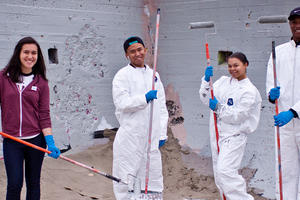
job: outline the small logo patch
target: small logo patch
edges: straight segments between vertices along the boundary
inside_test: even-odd
[[[229,98],[227,102],[227,105],[232,106],[233,104],[233,99],[231,98]]]
[[[32,85],[31,90],[36,91],[37,91],[37,86],[33,86]]]

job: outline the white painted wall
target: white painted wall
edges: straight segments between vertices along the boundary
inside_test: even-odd
[[[257,172],[251,181],[250,186],[264,190],[263,195],[267,197],[274,198],[275,181],[274,177],[275,171],[274,152],[275,144],[272,125],[273,125],[272,118],[274,107],[267,100],[265,94],[265,86],[266,66],[271,50],[271,41],[275,40],[278,45],[290,39],[291,35],[288,24],[259,24],[255,21],[261,16],[276,15],[288,15],[291,10],[299,5],[299,0],[255,0],[251,1],[241,0],[161,0],[159,6],[161,9],[161,21],[159,46],[160,52],[158,59],[159,63],[158,67],[164,84],[172,84],[174,88],[179,94],[184,116],[184,124],[187,134],[187,143],[194,149],[199,150],[201,155],[210,156],[209,138],[208,131],[208,123],[209,109],[200,103],[198,91],[200,86],[200,80],[204,73],[206,64],[205,49],[205,33],[214,33],[207,36],[211,55],[212,65],[215,66],[215,80],[222,75],[227,74],[227,66],[217,66],[217,54],[219,50],[232,51],[240,51],[246,54],[250,62],[248,73],[249,77],[259,90],[263,98],[261,121],[258,130],[253,134],[249,136],[247,148],[242,165],[253,169],[257,169]],[[215,25],[215,29],[198,29],[190,30],[188,27],[190,22],[202,22],[205,21],[214,21]]]
[[[127,61],[124,56],[123,45],[124,40],[130,36],[135,35],[142,36],[144,23],[141,19],[144,14],[144,2],[139,0],[18,0],[0,0],[0,7],[0,67],[4,68],[12,54],[18,40],[25,36],[32,36],[40,43],[47,65],[47,73],[51,94],[51,111],[53,130],[57,144],[62,148],[70,142],[73,149],[89,146],[93,143],[92,134],[97,128],[103,118],[114,127],[119,126],[115,118],[111,90],[112,79],[117,70],[126,65]],[[48,48],[58,48],[58,64],[49,64],[48,57]]]

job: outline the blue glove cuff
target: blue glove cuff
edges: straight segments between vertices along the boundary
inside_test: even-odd
[[[149,92],[145,94],[146,100],[148,104],[151,100],[156,99],[157,99],[157,90],[150,90]]]
[[[205,71],[205,75],[204,79],[207,83],[208,82],[210,81],[210,77],[213,76],[213,67],[212,66],[208,66]]]
[[[219,104],[217,99],[216,98],[212,99],[210,97],[209,102],[209,108],[214,111],[216,111],[218,108],[218,104]]]
[[[159,148],[163,146],[165,144],[166,140],[160,140],[159,143]]]
[[[48,146],[54,146],[55,145],[53,137],[53,135],[46,135],[45,138],[46,142]]]

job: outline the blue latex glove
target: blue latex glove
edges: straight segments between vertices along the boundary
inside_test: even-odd
[[[206,82],[209,82],[210,81],[210,77],[213,76],[213,67],[212,66],[208,66],[205,71],[205,78],[204,78]]]
[[[294,118],[294,115],[292,111],[288,110],[289,111],[284,111],[279,113],[279,114],[274,116],[275,124],[275,126],[277,126],[281,127],[285,125],[289,122]]]
[[[210,97],[209,102],[209,108],[214,111],[217,109],[218,100],[214,97],[214,99],[211,99]]]
[[[279,98],[280,94],[280,87],[279,86],[275,88],[272,88],[269,93],[270,100],[273,101],[274,101]]]
[[[145,94],[146,100],[148,104],[151,100],[156,99],[157,99],[157,90],[151,90]]]
[[[165,138],[164,140],[160,140],[159,143],[159,148],[163,146],[165,144],[166,140]]]
[[[52,152],[51,154],[47,154],[51,157],[56,159],[58,158],[60,154],[60,150],[55,146],[54,140],[52,135],[46,135],[45,138],[48,148],[48,150]]]

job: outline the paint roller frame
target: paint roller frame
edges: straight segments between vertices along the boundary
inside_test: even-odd
[[[261,24],[271,24],[280,23],[284,23],[288,22],[287,17],[288,16],[282,15],[276,15],[272,16],[262,16],[258,18],[257,22]]]
[[[212,21],[207,21],[205,22],[191,22],[189,28],[191,29],[210,28],[214,28],[214,32],[212,33],[205,33],[205,40],[206,52],[207,66],[210,66],[210,59],[208,43],[207,38],[208,35],[216,34],[216,32],[215,23]],[[220,150],[218,142],[219,142],[219,133],[217,123],[217,117],[215,112],[213,112],[214,124],[216,137],[216,141],[218,155]],[[210,78],[209,85],[210,86],[211,98],[214,99],[214,95],[213,88],[212,78]],[[223,200],[226,200],[226,197],[222,190],[220,192]]]
[[[282,181],[282,169],[281,156],[280,133],[278,125],[276,128],[276,134],[277,150],[278,164],[279,192],[280,200],[283,200],[283,191],[282,186],[283,188]],[[275,16],[262,16],[258,18],[257,22],[261,24],[269,24],[284,23],[288,22],[287,17],[288,16],[281,15],[277,15]],[[274,79],[274,87],[278,86],[277,85],[276,68],[275,43],[275,41],[272,41],[272,56]],[[275,106],[275,110],[276,116],[278,113],[278,104],[276,99]]]
[[[208,41],[208,35],[215,35],[217,31],[216,30],[215,24],[214,21],[205,21],[203,22],[193,22],[189,23],[189,29],[195,29],[210,28],[214,28],[214,32],[210,33],[205,33],[205,42],[207,45]]]

